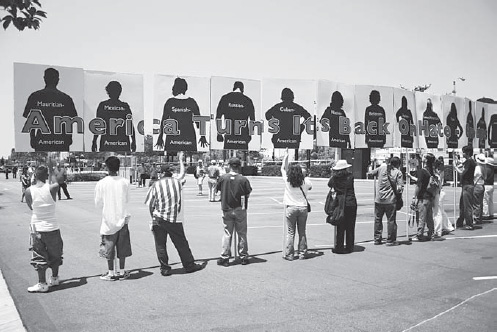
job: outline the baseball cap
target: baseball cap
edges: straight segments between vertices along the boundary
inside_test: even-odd
[[[234,166],[240,166],[241,164],[241,162],[239,158],[234,157],[234,158],[229,159],[228,164]]]
[[[164,164],[166,165],[161,165],[161,173],[171,173],[171,175],[174,171],[174,167],[173,166],[169,164]]]

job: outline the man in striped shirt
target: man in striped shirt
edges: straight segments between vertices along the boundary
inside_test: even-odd
[[[190,273],[198,271],[204,268],[206,264],[195,264],[184,230],[182,222],[184,221],[184,210],[182,196],[182,183],[184,182],[185,170],[183,159],[183,154],[181,151],[178,155],[180,164],[180,173],[173,177],[174,169],[172,165],[165,165],[161,166],[162,177],[152,185],[148,191],[145,203],[148,205],[151,217],[151,222],[150,226],[154,236],[157,255],[160,265],[160,271],[163,276],[167,276],[171,275],[171,267],[168,262],[168,257],[166,245],[168,234],[177,250],[186,273]]]

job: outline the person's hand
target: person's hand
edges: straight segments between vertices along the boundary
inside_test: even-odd
[[[93,142],[91,150],[93,151],[91,152],[97,152],[97,146],[96,142]]]
[[[223,135],[219,134],[217,136],[217,141],[219,142],[223,142],[224,140],[224,139]]]
[[[159,137],[157,140],[157,141],[155,145],[155,147],[160,148],[158,149],[163,149],[164,147],[164,143],[162,137]]]
[[[130,150],[131,148],[131,152],[135,152],[136,150],[136,143],[134,139],[131,143]]]
[[[208,146],[209,144],[206,139],[205,136],[202,135],[200,138],[198,143],[200,143],[201,147],[204,148]]]
[[[179,151],[177,157],[178,155],[178,160],[181,161],[183,161],[184,153],[183,151]]]

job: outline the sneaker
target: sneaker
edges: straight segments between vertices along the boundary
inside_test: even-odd
[[[400,244],[396,241],[392,241],[394,242],[388,242],[387,241],[386,246],[397,246]]]
[[[228,267],[229,265],[229,259],[219,258],[217,261],[217,265],[224,266],[224,267]]]
[[[289,256],[285,256],[282,258],[289,261],[293,261],[294,260],[294,256],[292,255],[287,255]]]
[[[74,198],[70,197],[67,197],[66,200],[72,200]]]
[[[185,272],[188,273],[193,273],[201,270],[206,266],[203,264],[198,264],[194,263],[194,264],[186,268],[185,267]]]
[[[422,242],[423,240],[420,236],[416,235],[415,234],[412,238],[411,236],[411,241],[414,242]]]
[[[462,228],[464,230],[474,230],[474,226],[470,226],[468,225]]]
[[[129,278],[130,276],[130,272],[126,270],[122,273],[124,274],[117,274],[117,278],[120,280],[124,280]]]
[[[374,245],[382,245],[382,241],[380,240],[375,240],[374,243]]]
[[[52,275],[49,279],[49,285],[52,286],[58,286],[60,283],[59,277],[58,276],[54,277]]]
[[[164,276],[170,276],[172,274],[172,270],[169,266],[168,268],[161,268],[160,271],[161,275]]]
[[[45,293],[49,291],[49,287],[47,283],[38,283],[33,286],[27,288],[28,292],[33,293]]]
[[[242,258],[241,261],[241,265],[248,265],[249,263],[249,259],[247,258]]]
[[[114,275],[110,275],[108,271],[107,273],[101,275],[100,278],[101,280],[108,281],[114,281],[119,279],[119,276]]]
[[[300,255],[299,256],[299,260],[303,260],[307,259],[306,255],[304,254]]]

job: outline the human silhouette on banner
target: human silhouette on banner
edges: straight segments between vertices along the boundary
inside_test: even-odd
[[[463,128],[460,123],[457,116],[457,109],[455,103],[452,103],[450,111],[446,119],[446,126],[450,127],[451,133],[450,137],[447,137],[447,148],[458,148],[458,142],[460,138],[463,134]]]
[[[343,110],[344,100],[342,95],[339,91],[335,91],[332,95],[330,105],[325,110],[322,117],[324,119],[329,119],[329,147],[347,148],[351,148],[350,136],[347,134],[340,134],[339,130],[340,128],[339,117],[347,117],[345,111]]]
[[[217,126],[218,131],[217,140],[219,142],[224,142],[224,149],[243,150],[248,150],[248,145],[252,138],[249,132],[248,124],[249,120],[255,121],[255,110],[252,100],[244,94],[244,85],[241,81],[236,81],[233,87],[233,91],[222,96],[217,107],[216,120],[224,120],[220,126]],[[241,121],[245,121],[245,126],[240,126],[235,124],[236,120]],[[219,131],[224,128],[225,133],[224,136]],[[240,128],[238,133],[236,128]]]
[[[188,85],[185,79],[179,77],[175,79],[172,89],[173,96],[167,100],[164,106],[162,118],[160,125],[160,132],[155,146],[166,151],[197,151],[197,147],[196,132],[194,126],[193,115],[200,115],[199,107],[197,103],[193,98],[186,96]],[[199,142],[202,147],[206,147],[208,143],[204,135],[201,135]],[[164,133],[167,137],[164,145],[163,137]],[[196,122],[197,127],[200,128],[200,124]]]
[[[466,135],[468,139],[468,145],[472,146],[475,135],[475,131],[474,120],[472,113],[472,103],[473,102],[469,101],[469,110],[466,121]]]
[[[366,130],[365,141],[369,148],[374,147],[383,148],[386,142],[386,135],[380,134],[372,134],[367,131],[371,122],[375,122],[376,125],[374,127],[378,131],[380,120],[381,118],[383,123],[386,118],[384,108],[379,105],[381,99],[380,92],[376,90],[372,90],[370,94],[369,99],[371,105],[366,108],[365,113],[365,126]]]
[[[272,136],[272,140],[274,148],[281,148],[298,149],[301,141],[301,137],[302,133],[305,129],[303,122],[311,116],[309,112],[302,107],[301,105],[294,103],[294,94],[292,90],[288,88],[284,88],[281,93],[281,100],[283,101],[270,108],[265,114],[267,120],[276,119],[278,122],[279,131]],[[300,117],[299,122],[300,124],[298,133],[294,132],[294,116]]]
[[[100,138],[100,142],[98,151],[113,151],[136,152],[136,146],[135,132],[132,120],[132,112],[128,103],[121,101],[119,98],[122,92],[122,85],[117,81],[110,81],[105,89],[110,99],[100,102],[97,109],[96,117],[104,120],[107,129],[103,135],[94,135],[92,146],[92,152],[97,152],[98,138]],[[115,123],[123,123],[120,126],[116,126]]]
[[[488,143],[490,148],[497,148],[497,114],[493,114],[490,118],[488,128]]]
[[[487,129],[485,117],[485,110],[483,106],[482,109],[481,117],[477,123],[477,130],[478,136],[477,134],[478,140],[478,146],[480,149],[484,149],[487,138]]]
[[[71,97],[65,93],[57,89],[59,81],[59,71],[53,68],[47,68],[44,73],[45,88],[34,92],[29,96],[23,113],[23,117],[30,121],[30,125],[37,124],[47,128],[50,133],[42,133],[41,129],[37,128],[30,131],[30,146],[36,151],[69,151],[69,148],[73,142],[71,133],[66,133],[73,128],[62,126],[63,133],[55,133],[54,129],[54,117],[58,116],[62,117],[66,116],[72,118],[78,116],[74,103]],[[38,121],[44,121],[40,124]]]
[[[433,106],[432,102],[430,98],[427,98],[427,104],[426,109],[423,114],[423,123],[427,123],[428,127],[433,126],[437,127],[441,122],[439,116],[433,110]],[[438,134],[430,135],[429,129],[425,134],[425,140],[427,148],[438,148],[439,143],[439,139]]]
[[[407,99],[404,95],[401,100],[401,107],[396,113],[396,119],[399,123],[401,119],[405,120],[409,125],[409,129],[414,123],[414,119],[411,111],[408,107],[408,104]],[[412,148],[414,139],[409,130],[406,134],[401,134],[401,147],[410,148]]]

